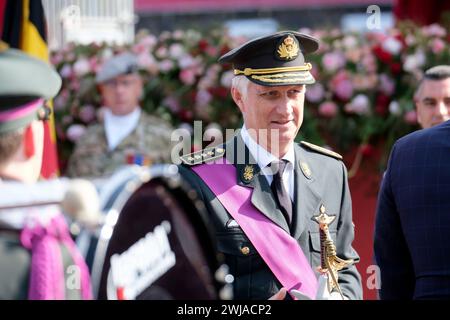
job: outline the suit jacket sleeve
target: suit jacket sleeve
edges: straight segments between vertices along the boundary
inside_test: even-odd
[[[412,262],[403,233],[399,213],[395,201],[395,194],[393,188],[392,181],[397,165],[401,165],[396,162],[396,146],[394,145],[391,154],[387,170],[383,178],[378,200],[375,226],[374,241],[374,247],[375,261],[379,268],[381,281],[379,289],[379,297],[382,299],[412,299],[414,290],[414,276]]]

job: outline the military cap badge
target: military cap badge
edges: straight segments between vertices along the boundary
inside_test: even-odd
[[[298,42],[295,38],[290,35],[289,35],[282,39],[281,43],[278,47],[277,52],[277,56],[279,59],[286,60],[291,60],[295,59],[298,55],[299,51],[299,47]]]

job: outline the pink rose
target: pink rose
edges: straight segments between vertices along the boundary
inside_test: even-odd
[[[157,38],[153,35],[146,35],[139,40],[139,44],[141,44],[148,48],[149,49],[153,48],[157,43]]]
[[[148,47],[141,43],[136,43],[132,48],[132,52],[139,55],[140,54],[149,52],[148,51]]]
[[[412,72],[415,70],[419,69],[425,64],[426,60],[426,56],[422,49],[420,49],[420,48],[416,50],[414,54],[408,55],[404,60],[403,66],[404,70],[409,71],[407,72]]]
[[[221,77],[220,83],[223,87],[230,88],[231,88],[232,79],[234,78],[234,74],[233,71],[229,70],[229,71],[224,72]]]
[[[59,94],[58,94],[54,100],[54,109],[60,111],[58,110],[63,110],[67,107],[66,106],[68,100],[69,94],[67,89],[63,88]]]
[[[81,86],[80,82],[78,78],[74,78],[70,81],[69,86],[69,88],[74,91],[76,91],[76,92],[80,90],[80,86]]]
[[[63,116],[61,121],[63,125],[68,125],[72,123],[73,121],[73,117],[69,115],[65,115]]]
[[[86,105],[82,107],[81,108],[79,112],[79,118],[85,123],[89,123],[93,121],[96,117],[96,112],[95,108],[91,105]]]
[[[218,53],[218,48],[214,46],[209,45],[205,50],[206,54],[208,54],[208,55],[213,57],[217,56],[219,52]]]
[[[199,61],[193,58],[191,55],[187,54],[184,54],[178,58],[178,63],[181,69],[184,69],[194,67],[199,63]]]
[[[167,72],[171,70],[174,66],[174,64],[171,60],[165,59],[159,63],[159,70],[162,72]]]
[[[55,53],[50,56],[50,60],[53,65],[57,65],[64,60],[62,59],[64,58],[62,53],[61,52],[57,52]]]
[[[194,69],[190,68],[189,69],[185,69],[180,72],[179,77],[183,84],[189,85],[193,85],[195,82],[196,78],[196,74]]]
[[[76,143],[85,132],[86,131],[86,127],[82,125],[78,124],[74,124],[70,126],[67,131],[67,138],[71,141]]]
[[[191,134],[191,136],[194,132],[194,130],[191,124],[183,122],[179,125],[178,129],[185,130]]]
[[[168,54],[168,51],[166,47],[162,46],[158,48],[155,53],[156,56],[161,59],[167,58]]]
[[[406,112],[406,114],[404,116],[404,121],[409,124],[413,125],[417,124],[417,114],[415,110],[413,110]]]
[[[71,74],[73,73],[72,68],[70,64],[67,63],[63,65],[59,72],[62,78],[68,78],[73,75]]]
[[[212,95],[206,90],[198,90],[196,94],[196,105],[200,107],[202,107],[206,106],[210,103],[212,99]]]
[[[90,72],[91,72],[91,66],[89,62],[86,58],[81,58],[74,63],[73,68],[75,74],[80,77]]]
[[[97,73],[99,69],[100,65],[99,64],[98,58],[96,56],[92,56],[94,57],[89,58],[89,64],[90,68],[93,73]]]
[[[393,55],[398,55],[400,52],[403,46],[401,42],[395,38],[393,37],[389,37],[383,41],[381,45],[382,49],[387,52]]]
[[[137,56],[138,65],[143,68],[147,70],[151,73],[156,73],[158,69],[158,67],[154,58],[150,53],[142,53]]]
[[[185,53],[184,48],[181,44],[177,43],[173,43],[169,48],[169,54],[171,58],[176,59],[180,58],[184,53]]]
[[[377,66],[375,57],[371,52],[364,54],[362,58],[362,64],[368,73],[371,73],[376,72]]]
[[[353,86],[350,79],[349,80],[349,75],[344,71],[340,71],[331,79],[330,86],[331,88],[338,98],[345,101],[349,100],[353,94]]]
[[[328,101],[321,104],[320,105],[318,111],[321,116],[330,118],[334,117],[337,113],[338,109],[337,105],[333,102],[332,101]]]
[[[409,46],[413,46],[415,45],[417,41],[414,35],[410,34],[406,35],[405,39],[405,43]]]
[[[335,92],[338,97],[343,100],[349,100],[350,98],[353,94],[353,86],[350,80],[349,79],[345,79],[343,80],[338,82],[335,87]]]
[[[176,113],[180,111],[181,107],[180,103],[179,102],[175,97],[171,96],[169,96],[162,101],[162,104],[167,106],[173,113]]]
[[[307,88],[306,92],[306,96],[307,100],[311,102],[316,103],[320,102],[324,97],[325,93],[324,87],[320,83],[316,83],[311,86]]]
[[[385,74],[381,74],[379,78],[379,87],[381,92],[388,96],[392,95],[395,89],[395,82],[389,76]]]
[[[180,29],[173,31],[173,35],[172,33],[174,39],[179,40],[183,39],[185,35],[185,32],[182,30],[178,30]]]
[[[432,37],[434,36],[439,37],[445,37],[446,35],[446,30],[438,24],[435,23],[428,26],[424,26],[422,29],[422,31],[425,36]]]
[[[353,98],[351,102],[345,105],[344,110],[348,113],[354,113],[360,115],[370,114],[369,113],[370,111],[369,100],[367,96],[363,94],[359,94]]]
[[[391,101],[388,108],[389,108],[389,112],[394,115],[400,115],[401,113],[401,108],[398,102],[394,100],[395,101]]]
[[[206,90],[214,85],[215,81],[216,80],[212,78],[207,76],[205,76],[200,78],[197,86],[199,90]]]
[[[325,70],[329,72],[332,72],[337,70],[341,68],[345,65],[346,61],[345,56],[339,51],[335,51],[333,52],[329,52],[324,55],[322,61]]]
[[[430,47],[431,45],[431,49],[434,54],[440,54],[445,48],[445,42],[438,38],[434,38],[431,42]]]

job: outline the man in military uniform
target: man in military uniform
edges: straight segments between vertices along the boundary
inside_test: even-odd
[[[321,244],[317,217],[321,212],[335,217],[334,222],[329,225],[329,234],[334,242],[337,257],[358,262],[359,257],[351,245],[354,237],[351,200],[347,180],[347,171],[339,154],[305,142],[293,143],[302,123],[306,85],[316,82],[309,71],[312,65],[305,61],[304,55],[316,51],[318,47],[318,41],[312,37],[293,31],[285,31],[250,41],[222,56],[220,62],[231,63],[235,74],[232,85],[231,93],[244,118],[244,124],[239,133],[222,145],[183,156],[179,170],[201,196],[214,224],[218,241],[218,251],[222,253],[234,276],[234,298],[239,299],[283,299],[287,291],[293,298],[295,290],[312,299],[317,298],[317,268],[321,266]],[[344,299],[362,299],[362,293],[360,276],[353,264],[344,268],[337,274]]]
[[[96,81],[99,86],[105,108],[104,116],[100,124],[91,125],[78,142],[68,164],[67,176],[99,177],[110,174],[120,166],[126,164],[148,165],[152,163],[170,162],[171,127],[162,120],[147,114],[140,109],[139,102],[143,89],[143,83],[138,71],[137,58],[133,54],[126,52],[115,56],[106,61],[96,76]]]
[[[48,201],[48,196],[60,191],[58,180],[52,181],[38,182],[42,160],[44,129],[42,121],[47,119],[50,109],[45,106],[45,100],[54,97],[61,87],[61,78],[49,65],[16,49],[9,49],[7,45],[0,41],[0,299],[92,299],[88,269],[70,236],[67,225],[58,205]]]

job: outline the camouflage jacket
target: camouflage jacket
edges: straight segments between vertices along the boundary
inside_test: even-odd
[[[171,146],[171,136],[172,128],[164,121],[148,114],[143,111],[136,127],[131,134],[121,141],[117,147],[113,150],[109,150],[105,131],[103,123],[96,124],[89,127],[86,132],[79,140],[72,155],[69,160],[66,175],[73,177],[99,177],[111,174],[120,166],[126,164],[135,163],[145,165],[160,163],[170,162]]]

